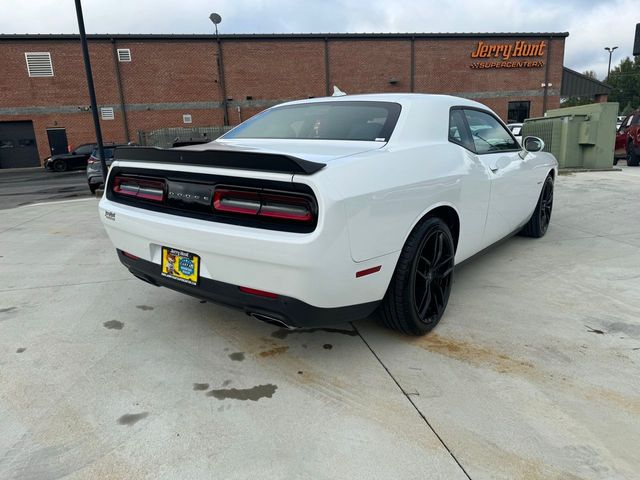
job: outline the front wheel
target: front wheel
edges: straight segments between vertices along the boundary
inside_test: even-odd
[[[545,180],[544,184],[534,211],[530,219],[520,232],[522,235],[535,238],[539,238],[545,235],[549,225],[553,206],[553,198],[554,182],[552,177],[550,174]]]
[[[53,162],[53,169],[57,172],[63,172],[67,170],[67,164],[64,160],[60,159],[57,160]]]
[[[630,166],[638,166],[639,164],[639,158],[635,148],[633,144],[629,142],[627,149],[627,165]]]
[[[428,217],[416,226],[404,246],[391,281],[380,308],[381,320],[384,325],[408,335],[423,335],[435,327],[442,317],[447,305],[452,285],[455,250],[454,242],[449,228],[439,217]]]

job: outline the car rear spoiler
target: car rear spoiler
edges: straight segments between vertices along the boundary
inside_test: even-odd
[[[230,146],[207,145],[207,150],[167,149],[152,147],[117,147],[114,152],[114,160],[194,165],[250,170],[310,175],[324,168],[326,164],[317,162],[313,162],[284,154],[247,151]]]

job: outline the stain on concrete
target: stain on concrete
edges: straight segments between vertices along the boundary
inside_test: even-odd
[[[131,426],[143,419],[147,417],[149,413],[147,412],[142,412],[135,414],[126,414],[121,416],[118,420],[118,424],[122,425]]]
[[[199,304],[200,303],[203,304],[208,302],[205,300],[200,300]]]
[[[467,342],[444,337],[432,333],[411,342],[426,350],[460,361],[479,367],[489,367],[501,373],[527,373],[534,369],[534,365],[526,361],[514,359],[505,354],[493,351],[488,348],[474,345]]]
[[[120,330],[124,327],[124,323],[116,320],[111,320],[103,323],[103,326],[108,329],[113,329]]]
[[[633,337],[640,336],[640,324],[634,324],[622,322],[613,322],[608,325],[609,331],[615,333],[623,333]]]
[[[210,391],[206,394],[219,400],[230,399],[245,401],[248,400],[253,401],[257,401],[263,398],[271,398],[274,394],[278,387],[272,384],[267,384],[263,385],[259,385],[245,389],[218,389]]]
[[[154,308],[154,307],[146,305],[138,305],[135,307],[141,310],[146,311],[153,310]]]
[[[21,347],[17,349],[16,352],[17,353],[22,353],[27,349],[23,347]]]
[[[207,383],[194,383],[193,386],[193,390],[196,391],[203,391],[208,389],[209,388],[209,384]]]
[[[275,347],[271,349],[259,352],[259,355],[264,358],[279,355],[285,352],[289,349],[289,346],[282,346],[278,347]]]
[[[229,385],[230,383],[231,385],[231,380],[225,380],[222,384],[223,387],[225,387]]]
[[[342,334],[350,336],[358,336],[357,330],[352,330],[332,328],[309,328],[307,329],[297,329],[293,330],[281,329],[277,330],[271,334],[272,337],[280,339],[284,339],[288,336],[294,334],[321,332]]]
[[[243,361],[245,358],[245,353],[243,352],[235,352],[228,355],[229,358],[234,361]]]
[[[331,350],[333,347],[333,345],[331,344],[324,344],[323,347],[323,349],[327,350]]]
[[[13,306],[15,307],[11,307],[5,308],[0,309],[0,313],[9,313],[17,310],[17,307]]]

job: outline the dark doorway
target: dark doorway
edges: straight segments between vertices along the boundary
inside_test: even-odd
[[[33,167],[40,166],[40,162],[35,137],[32,121],[19,121],[17,122],[0,122],[0,168],[12,168]]]
[[[516,101],[508,103],[508,119],[507,123],[522,123],[525,119],[529,118],[530,110],[530,101]]]
[[[68,142],[65,128],[47,128],[47,134],[50,147],[51,155],[56,155],[66,153],[68,153]]]

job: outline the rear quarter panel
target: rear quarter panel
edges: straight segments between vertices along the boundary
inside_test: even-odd
[[[461,223],[457,260],[461,260],[480,249],[489,196],[489,186],[484,168],[465,149],[450,143],[429,142],[421,144],[405,145],[401,148],[387,148],[361,156],[341,161],[318,176],[321,183],[331,184],[342,198],[347,220],[352,260],[360,262],[401,250],[412,229],[423,216],[434,208],[444,205],[452,207],[458,214]],[[319,191],[325,190],[320,186]]]

